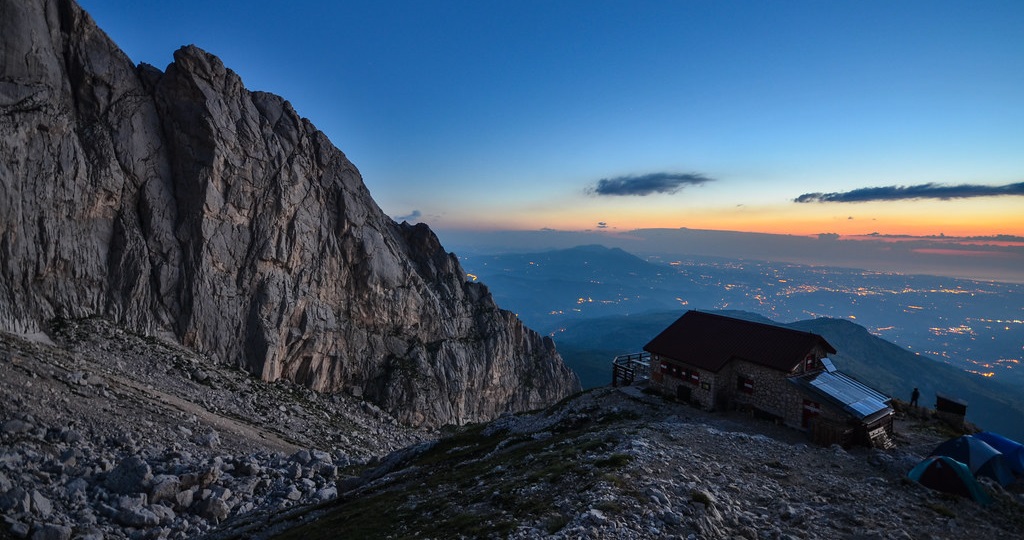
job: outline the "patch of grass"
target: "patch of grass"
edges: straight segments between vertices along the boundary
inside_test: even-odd
[[[618,422],[638,420],[641,416],[639,414],[633,411],[623,411],[622,410],[611,413],[601,416],[597,421],[601,424],[610,424]]]
[[[567,463],[560,460],[551,460],[546,466],[530,473],[526,478],[532,483],[545,482],[554,483],[573,471],[575,467],[573,463]]]
[[[548,518],[544,523],[544,527],[548,534],[554,534],[562,530],[571,520],[568,516],[562,514],[558,514]]]
[[[593,451],[599,451],[604,449],[607,445],[607,441],[602,439],[590,439],[576,446],[576,451],[581,454]]]
[[[609,472],[602,474],[599,478],[600,480],[608,483],[620,490],[625,488],[630,485],[617,475]]]
[[[595,508],[605,513],[619,513],[623,510],[621,503],[616,500],[607,500],[599,502],[595,506]]]
[[[351,538],[502,538],[515,531],[519,524],[531,523],[554,535],[572,519],[556,509],[556,495],[567,490],[590,489],[601,481],[617,482],[612,471],[631,462],[631,455],[615,453],[589,465],[581,456],[607,452],[617,442],[615,437],[595,436],[589,430],[597,421],[597,411],[579,411],[552,429],[549,437],[539,439],[502,432],[484,436],[485,424],[448,429],[446,435],[434,447],[414,459],[408,466],[417,468],[416,472],[338,503],[315,522],[301,525],[281,537],[299,540],[346,537]]]
[[[485,424],[476,424],[465,427],[454,434],[440,440],[433,448],[418,459],[419,465],[428,466],[450,460],[456,463],[481,457],[485,455],[496,447],[501,441],[501,436],[495,435],[486,438],[482,434]]]
[[[946,438],[953,438],[961,436],[968,432],[964,429],[955,427],[943,421],[936,421],[933,425],[933,431]]]
[[[347,501],[341,501],[338,505],[338,511],[329,513],[314,522],[286,531],[277,538],[282,539],[304,540],[315,538],[349,537],[354,538],[380,538],[394,534],[394,524],[404,521],[408,518],[409,511],[399,507],[405,500],[402,494],[394,491],[386,491]],[[379,511],[385,508],[391,509],[387,515],[388,519],[383,519]]]
[[[941,515],[951,518],[956,518],[956,513],[952,510],[945,506],[937,503],[929,503],[931,502],[925,504],[925,506],[936,512]]]
[[[455,536],[462,535],[475,538],[485,537],[492,532],[490,525],[482,516],[470,513],[460,513],[450,518],[446,521],[445,528],[451,536]]]
[[[590,391],[589,389],[578,394],[575,394],[567,396],[563,398],[554,404],[551,405],[544,409],[544,414],[549,415],[555,414],[558,411],[576,398],[577,396]]]
[[[594,464],[600,468],[619,468],[626,465],[632,461],[632,456],[622,453],[612,453],[609,457],[597,460]]]

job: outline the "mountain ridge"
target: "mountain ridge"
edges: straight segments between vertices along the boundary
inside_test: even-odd
[[[537,408],[579,389],[575,375],[565,367],[553,344],[496,305],[485,285],[468,282],[458,261],[425,225],[396,224],[375,204],[353,163],[282,97],[250,90],[218,58],[192,45],[180,48],[165,71],[146,65],[135,66],[72,0],[3,1],[0,87],[0,155],[6,157],[0,177],[4,205],[0,212],[0,330],[36,333],[47,320],[101,315],[136,331],[170,331],[184,344],[208,356],[212,362],[237,365],[266,380],[285,378],[324,392],[344,390],[370,399],[408,423],[434,425],[484,420],[508,411]]]

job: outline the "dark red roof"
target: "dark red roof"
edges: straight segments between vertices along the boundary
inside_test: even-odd
[[[816,345],[821,345],[828,353],[836,353],[835,349],[821,336],[807,332],[698,311],[688,311],[646,345],[643,350],[716,373],[732,359],[741,359],[787,373],[797,366]]]

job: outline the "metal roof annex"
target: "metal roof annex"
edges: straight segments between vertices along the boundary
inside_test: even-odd
[[[890,398],[854,379],[838,371],[822,371],[805,375],[789,378],[790,381],[819,395],[823,396],[826,400],[838,405],[861,420],[868,420],[877,415],[892,410],[889,406]]]

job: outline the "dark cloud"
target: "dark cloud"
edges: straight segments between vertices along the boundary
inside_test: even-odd
[[[602,221],[597,223],[597,228],[602,229],[606,228],[608,227],[607,223]]]
[[[597,183],[595,187],[588,189],[588,193],[599,195],[624,196],[634,195],[639,197],[657,193],[672,194],[686,186],[695,185],[700,185],[714,180],[701,174],[691,173],[673,173],[661,172],[636,176],[632,175],[601,179]]]
[[[840,235],[836,233],[818,233],[818,240],[838,240],[840,237]]]
[[[414,221],[419,219],[422,215],[419,210],[413,210],[409,215],[403,216],[396,216],[392,218],[397,222],[408,221]]]
[[[821,202],[859,202],[916,199],[937,199],[946,200],[960,198],[995,196],[1024,196],[1024,182],[999,186],[973,185],[972,184],[946,185],[931,183],[912,186],[893,186],[862,188],[844,192],[822,193],[806,193],[793,200],[798,203]]]

